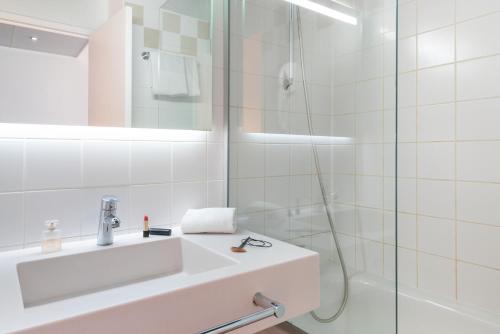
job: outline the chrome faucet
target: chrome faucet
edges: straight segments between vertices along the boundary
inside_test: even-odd
[[[101,203],[99,223],[98,230],[97,241],[97,245],[105,246],[106,245],[111,245],[113,242],[113,229],[120,226],[120,219],[116,215],[117,204],[119,201],[117,197],[107,195],[102,198]]]

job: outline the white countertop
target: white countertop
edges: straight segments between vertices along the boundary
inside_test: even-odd
[[[315,252],[288,244],[259,234],[242,231],[236,234],[224,235],[195,234],[189,235],[183,235],[179,228],[174,228],[171,237],[155,236],[148,238],[142,238],[142,232],[117,236],[113,245],[104,247],[95,245],[95,239],[67,243],[63,243],[63,248],[60,252],[49,254],[41,254],[40,247],[31,248],[0,253],[0,333],[10,333],[98,311],[164,294],[221,279],[304,258],[318,256]],[[218,254],[232,259],[236,264],[192,275],[182,274],[162,277],[75,297],[27,308],[24,307],[16,267],[18,263],[85,252],[153,241],[166,238],[184,238]],[[249,235],[257,239],[272,241],[273,247],[269,248],[247,247],[247,253],[232,253],[229,247],[238,245]],[[89,275],[97,275],[100,273],[89,273]]]

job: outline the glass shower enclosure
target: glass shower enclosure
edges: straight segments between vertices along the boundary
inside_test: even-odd
[[[229,8],[229,205],[238,208],[238,223],[246,229],[317,251],[320,255],[321,277],[321,306],[315,311],[292,320],[292,324],[308,333],[378,333],[385,334],[396,333],[396,180],[396,26],[397,0],[230,0]]]

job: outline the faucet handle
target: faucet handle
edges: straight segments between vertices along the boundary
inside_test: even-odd
[[[106,195],[102,197],[101,202],[101,209],[107,211],[109,211],[116,210],[118,201],[120,200],[115,196],[111,195]]]
[[[110,224],[112,228],[116,228],[120,227],[121,222],[119,218],[117,217],[112,217],[110,220]]]

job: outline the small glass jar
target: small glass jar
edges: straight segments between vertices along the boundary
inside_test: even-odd
[[[41,246],[42,250],[42,253],[49,253],[59,251],[61,248],[62,241],[61,230],[56,228],[59,222],[58,220],[49,220],[45,222],[47,228],[42,234],[42,242]]]

